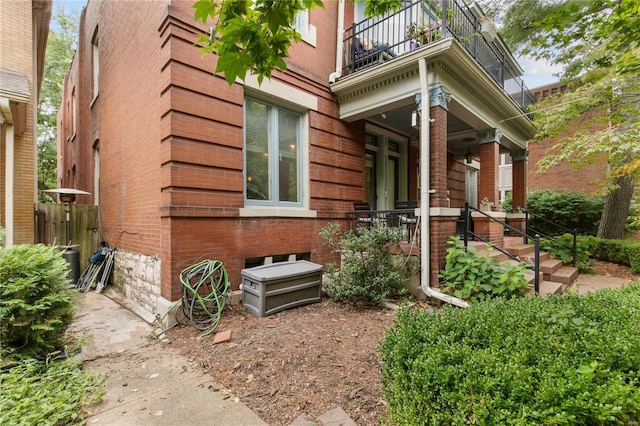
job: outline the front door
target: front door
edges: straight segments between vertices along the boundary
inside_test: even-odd
[[[383,135],[366,134],[366,168],[365,185],[366,199],[375,210],[394,210],[396,200],[406,200],[408,191],[407,186],[408,179],[407,174],[407,159],[408,143],[392,140]]]

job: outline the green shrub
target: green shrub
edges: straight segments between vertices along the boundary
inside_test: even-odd
[[[512,202],[513,198],[512,191],[507,191],[505,195],[505,197],[501,204],[501,211],[507,213],[512,213],[513,211],[513,207]]]
[[[451,246],[447,251],[445,268],[440,271],[439,276],[442,280],[441,288],[444,293],[451,294],[458,298],[477,301],[498,297],[510,297],[526,293],[531,286],[525,278],[526,267],[521,264],[514,265],[502,264],[493,258],[485,256],[477,256],[477,250],[473,247],[468,247],[465,252],[463,241],[458,237],[451,237],[448,242]]]
[[[72,320],[74,305],[72,294],[68,288],[70,283],[67,277],[68,265],[57,248],[41,245],[18,245],[8,248],[0,248],[0,319],[2,326],[0,333],[1,350],[3,355],[17,351],[17,354],[27,355],[42,359],[49,353],[63,346],[64,332]]]
[[[340,233],[340,225],[334,222],[327,225],[320,233],[324,241],[335,252],[341,254],[341,269],[337,272],[334,265],[327,265],[326,270],[330,279],[328,286],[328,293],[331,298],[336,301],[363,299],[378,304],[384,299],[393,295],[401,295],[407,292],[406,287],[408,280],[403,275],[401,265],[395,265],[389,250],[389,246],[397,246],[402,237],[401,229],[378,226],[367,227],[359,227],[354,231],[349,231],[344,234]]]
[[[498,299],[475,305],[468,309],[446,307],[431,316],[423,310],[400,310],[395,326],[389,329],[379,347],[383,367],[382,386],[392,423],[418,425],[547,425],[580,425],[637,424],[640,414],[640,283],[615,290],[605,290],[582,296],[569,295],[538,298]]]
[[[540,246],[541,250],[546,251],[552,254],[554,258],[561,260],[565,264],[569,265],[573,264],[573,234],[565,234],[554,239],[543,238],[540,242]],[[580,273],[595,274],[595,261],[590,258],[589,245],[579,238],[576,242],[576,259],[575,266],[579,269]]]
[[[583,237],[579,239],[584,245],[588,246],[592,257],[599,260],[610,262],[631,267],[631,271],[636,274],[640,274],[640,241],[605,239],[593,237]]]
[[[566,231],[548,224],[539,218],[543,218],[561,225],[571,230],[576,229],[579,235],[596,235],[604,204],[604,198],[600,196],[591,197],[579,192],[540,190],[529,192],[527,199],[527,209],[530,214],[529,222],[530,227],[548,236],[562,235]]]
[[[104,378],[98,373],[84,373],[81,369],[80,362],[67,360],[47,363],[30,358],[26,358],[10,365],[5,365],[0,374],[0,425],[57,425],[78,424],[83,420],[82,407],[91,403],[97,402],[101,399],[103,392],[100,385]]]

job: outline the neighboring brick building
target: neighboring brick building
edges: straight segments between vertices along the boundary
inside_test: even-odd
[[[37,109],[44,67],[44,56],[52,10],[52,0],[0,1],[0,197],[0,225],[6,229],[6,245],[34,243],[34,213],[37,196],[36,191],[37,174],[36,157],[37,129]]]
[[[379,210],[393,209],[396,200],[428,200],[428,237],[422,247],[430,252],[429,279],[437,285],[437,268],[443,264],[447,238],[455,233],[457,219],[466,198],[476,205],[479,198],[497,199],[498,155],[512,152],[516,171],[526,172],[526,141],[534,135],[533,125],[521,111],[534,100],[519,77],[523,73],[499,37],[489,46],[482,37],[451,33],[455,28],[473,31],[474,20],[459,28],[455,24],[482,13],[459,2],[450,2],[452,22],[438,31],[440,36],[415,51],[404,34],[409,18],[431,19],[429,2],[412,4],[394,16],[394,25],[384,27],[362,20],[362,3],[325,1],[325,7],[300,16],[298,22],[304,41],[292,47],[286,73],[276,72],[260,86],[253,76],[230,87],[221,75],[214,75],[216,56],[203,56],[194,45],[195,35],[208,29],[194,22],[191,1],[158,0],[141,2],[90,0],[81,17],[78,49],[66,82],[58,120],[60,185],[92,192],[77,202],[100,204],[102,237],[117,249],[114,282],[145,316],[165,312],[170,303],[182,295],[177,271],[202,255],[220,260],[227,268],[233,289],[239,288],[242,268],[270,259],[305,258],[320,264],[334,259],[318,234],[329,221],[344,221],[354,202],[366,201]],[[360,41],[375,38],[389,46],[362,51]],[[518,179],[513,198],[525,200],[526,184]],[[419,153],[430,159],[428,173],[420,174]],[[491,54],[493,48],[504,53],[504,59]]]
[[[554,190],[566,190],[574,192],[582,192],[589,195],[593,195],[604,187],[603,179],[606,173],[606,162],[583,166],[578,169],[574,167],[568,162],[563,162],[540,172],[536,171],[537,164],[543,157],[556,151],[555,147],[561,138],[573,132],[567,131],[560,137],[553,139],[546,139],[539,142],[529,144],[529,190],[547,189]],[[536,102],[549,96],[567,91],[567,85],[557,82],[532,89]]]

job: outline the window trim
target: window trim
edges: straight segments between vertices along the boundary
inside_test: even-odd
[[[300,109],[294,109],[276,102],[256,96],[245,95],[243,106],[244,123],[243,130],[243,197],[245,207],[253,208],[254,214],[259,212],[254,208],[266,208],[272,214],[277,212],[279,216],[284,216],[283,210],[295,210],[304,211],[308,206],[308,186],[307,182],[308,176],[308,156],[307,152],[308,140],[308,114]],[[271,200],[256,200],[247,198],[247,137],[246,133],[247,113],[247,104],[248,100],[263,104],[273,109],[286,111],[298,115],[298,123],[297,175],[298,197],[298,202],[279,201],[279,174],[277,157],[279,159],[279,142],[276,137],[271,139],[269,148],[273,153],[269,162],[269,169],[272,174],[271,191]],[[276,117],[270,113],[269,119],[272,125],[276,123]],[[276,126],[273,126],[273,131],[276,132]]]
[[[293,28],[300,33],[303,41],[312,46],[315,47],[317,46],[317,30],[315,26],[310,24],[310,14],[308,9],[299,11],[294,19]]]

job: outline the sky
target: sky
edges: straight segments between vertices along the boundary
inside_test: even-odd
[[[550,66],[544,62],[540,61],[534,61],[528,58],[520,57],[516,57],[519,63],[525,72],[522,77],[526,85],[530,89],[555,82],[559,79],[553,75],[561,71],[559,67]],[[54,0],[54,15],[58,8],[62,8],[67,12],[74,10],[80,11],[86,4],[88,0]]]

